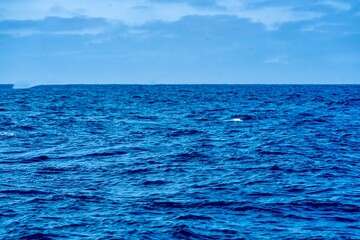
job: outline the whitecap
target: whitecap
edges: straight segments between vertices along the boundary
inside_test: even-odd
[[[4,132],[0,132],[0,136],[4,136],[11,137],[16,135],[14,133]]]
[[[234,118],[230,120],[226,120],[229,122],[242,122],[243,120],[239,118]]]
[[[238,118],[233,118],[235,119],[231,119],[230,121],[235,122],[239,122],[244,121],[242,119]]]

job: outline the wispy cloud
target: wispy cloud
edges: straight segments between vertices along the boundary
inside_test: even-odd
[[[239,11],[237,14],[238,17],[243,18],[249,18],[252,22],[261,23],[265,26],[267,30],[276,30],[283,24],[291,22],[305,21],[314,19],[323,16],[323,14],[318,12],[302,11],[295,10],[290,7],[267,7],[263,8]]]
[[[8,1],[4,1],[7,3],[0,3],[0,7],[6,10],[0,17],[2,20],[13,19],[19,20],[42,19],[51,16],[55,16],[65,18],[84,16],[91,18],[102,18],[115,21],[120,21],[131,26],[141,25],[147,22],[156,21],[172,22],[177,21],[186,16],[235,16],[242,19],[247,19],[253,22],[263,24],[267,30],[275,30],[285,23],[301,21],[305,21],[321,17],[324,13],[299,10],[289,5],[273,6],[271,4],[253,5],[262,1],[215,0],[213,5],[202,6],[191,4],[187,1],[176,1],[124,0],[120,1],[112,0],[105,1],[91,0],[62,0],[61,4],[57,1],[29,0],[19,0],[14,2]],[[341,8],[342,5],[336,6]]]
[[[345,25],[341,23],[317,23],[315,24],[309,25],[301,29],[301,31],[308,32],[320,32],[324,33],[333,32],[337,32]]]
[[[301,31],[306,32],[312,32],[328,34],[332,34],[335,36],[346,36],[359,35],[359,31],[356,24],[354,24],[351,22],[319,22],[321,23],[311,24],[302,28]]]
[[[326,0],[322,2],[322,4],[332,8],[338,11],[347,11],[351,10],[352,7],[351,4],[350,4],[346,2],[331,0]]]

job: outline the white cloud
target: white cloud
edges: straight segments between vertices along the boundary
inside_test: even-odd
[[[53,0],[43,1],[45,0],[18,0],[12,1],[0,2],[0,8],[7,10],[0,16],[0,20],[10,19],[21,20],[27,20],[42,19],[49,16],[55,16],[67,18],[71,17],[80,16],[103,18],[116,21],[121,21],[131,26],[143,24],[150,21],[163,21],[170,22],[177,21],[186,16],[196,15],[199,16],[214,16],[225,15],[248,19],[252,22],[260,23],[264,25],[267,30],[275,30],[282,24],[290,22],[303,21],[321,17],[322,13],[307,11],[302,11],[286,6],[281,6],[254,8],[248,8],[249,1],[227,0],[217,0],[218,7],[213,8],[205,7],[203,8],[190,5],[185,3],[175,2],[162,3],[145,0],[124,0],[120,1],[116,0],[101,1],[95,0],[62,0],[61,2]]]
[[[301,31],[308,32],[321,32],[325,33],[330,32],[338,32],[340,28],[340,31],[344,25],[343,23],[317,23],[305,27],[301,29]]]
[[[229,15],[234,15],[240,18],[244,18],[248,19],[253,22],[262,24],[269,30],[275,30],[281,25],[285,23],[309,20],[321,17],[324,14],[317,12],[305,11],[301,11],[289,6],[264,6],[256,8],[248,8],[247,3],[265,2],[260,0],[256,1],[221,0],[218,0],[218,5],[224,7]]]
[[[338,36],[346,36],[359,35],[360,32],[355,30],[352,26],[351,24],[341,23],[334,23],[328,22],[330,23],[322,22],[324,23],[320,23],[309,25],[301,29],[301,31],[306,32],[312,32],[330,34],[335,34]]]
[[[267,7],[265,8],[258,9],[239,11],[237,14],[238,17],[243,18],[247,18],[254,22],[261,23],[269,30],[275,30],[281,25],[285,23],[303,21],[310,20],[321,17],[324,14],[315,12],[305,11],[296,11],[289,7]]]
[[[60,5],[55,3],[55,1],[31,0],[20,0],[6,4],[0,4],[0,8],[4,8],[7,10],[1,17],[1,19],[31,20],[38,19],[42,19],[49,16],[65,17],[83,16],[100,18],[104,18],[112,20],[122,21],[129,25],[140,25],[146,22],[155,20],[170,21],[176,21],[185,16],[190,15],[215,15],[219,12],[203,9],[198,9],[190,5],[182,3],[149,3],[145,0],[125,0],[121,1],[111,0],[107,1],[89,0],[79,0],[75,1],[69,0],[63,0]]]
[[[345,2],[338,1],[332,0],[326,0],[322,2],[322,4],[330,7],[338,11],[347,11],[351,10],[352,6],[349,4]]]

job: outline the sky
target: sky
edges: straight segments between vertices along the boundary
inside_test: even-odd
[[[43,84],[355,84],[360,84],[360,0],[180,0],[0,0],[0,84],[14,84],[20,86],[31,86]]]

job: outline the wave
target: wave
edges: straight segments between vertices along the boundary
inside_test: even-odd
[[[202,131],[191,129],[193,130],[180,130],[173,132],[167,135],[170,137],[171,137],[188,136],[201,134],[203,133]]]
[[[16,135],[14,133],[8,132],[0,132],[0,136],[10,137],[14,137]]]
[[[84,155],[87,157],[101,157],[114,156],[127,154],[127,152],[123,151],[110,151],[106,152],[99,152],[91,153]]]
[[[228,121],[231,122],[240,122],[244,121],[240,118],[234,118],[230,120],[226,120]]]
[[[60,238],[139,239],[260,239],[264,238],[283,239],[357,239],[360,235],[359,220],[360,213],[358,177],[360,173],[359,162],[360,86],[226,86],[211,86],[43,86],[28,90],[4,91],[0,94],[0,198],[1,235],[8,239],[56,239]]]
[[[35,163],[42,162],[46,161],[50,159],[51,158],[45,155],[41,155],[43,156],[32,157],[34,158],[24,159],[19,162],[22,163],[27,163],[25,164],[31,163]]]

